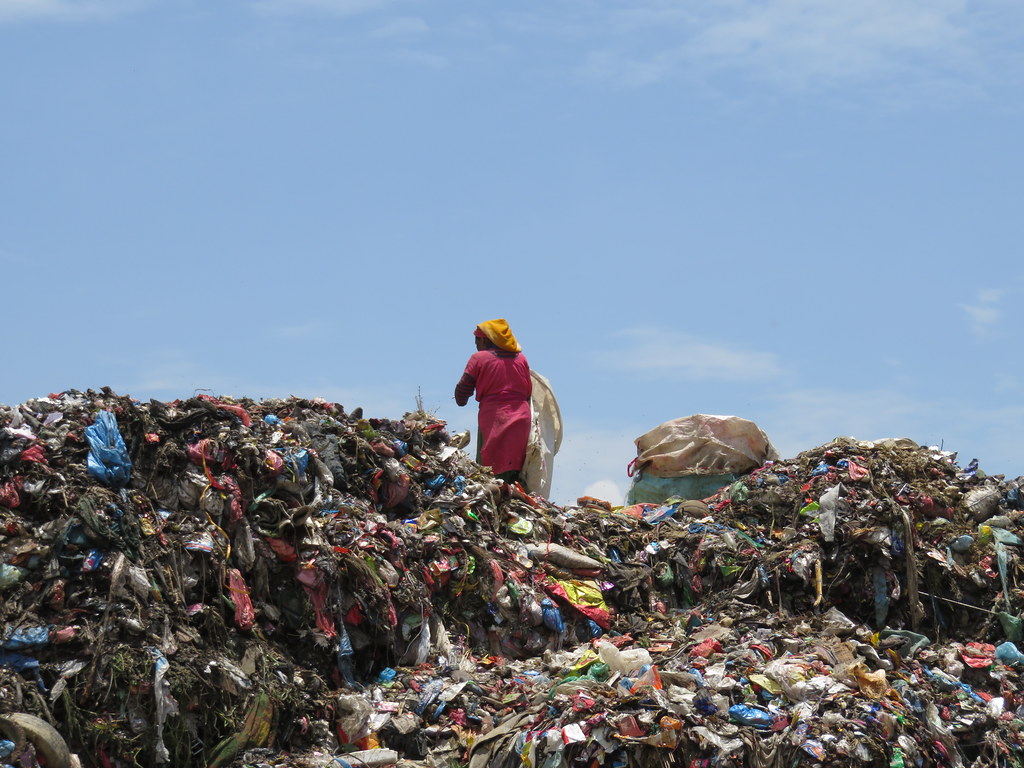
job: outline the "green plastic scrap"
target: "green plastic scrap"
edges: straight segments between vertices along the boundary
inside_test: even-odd
[[[737,481],[730,486],[728,493],[729,500],[733,502],[743,502],[749,499],[749,490],[745,484],[740,481]]]
[[[998,612],[998,617],[1003,630],[1008,640],[1016,644],[1024,641],[1024,623],[1019,616],[1015,616],[1006,612]]]
[[[998,543],[1015,546],[1020,546],[1024,544],[1018,536],[1010,531],[993,526],[990,530],[993,537]]]
[[[760,549],[762,545],[757,542],[748,535],[741,531],[740,530],[732,529],[738,536],[742,538],[756,548]]]
[[[919,650],[931,644],[931,640],[926,636],[907,630],[902,630],[884,629],[879,634],[879,639],[884,640],[890,637],[900,637],[906,639],[908,644],[899,650],[900,655],[905,658],[911,658]]]

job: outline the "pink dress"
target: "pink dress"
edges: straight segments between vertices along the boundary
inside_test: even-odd
[[[479,460],[482,465],[490,467],[496,476],[508,471],[521,470],[524,463],[531,422],[530,398],[532,387],[529,365],[524,354],[483,349],[470,357],[462,378],[456,388],[455,398],[458,405],[464,405],[475,389],[479,410],[478,421],[480,436]]]

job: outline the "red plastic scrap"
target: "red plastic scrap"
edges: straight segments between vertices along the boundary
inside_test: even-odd
[[[993,580],[997,575],[993,568],[994,555],[987,555],[979,560],[979,565],[983,570],[986,576]]]
[[[346,625],[359,627],[365,620],[366,618],[362,605],[356,601],[346,613],[344,617],[344,622]]]
[[[373,535],[386,541],[389,545],[389,550],[396,550],[400,548],[402,544],[401,540],[392,532],[382,524],[378,526],[373,532]]]
[[[280,561],[284,563],[290,563],[295,562],[298,558],[295,548],[287,542],[281,539],[269,537],[265,539],[270,546],[274,551]]]
[[[969,642],[961,651],[960,655],[966,665],[976,669],[985,668],[992,664],[995,656],[995,646],[991,644],[975,642]]]
[[[700,596],[702,594],[703,590],[702,580],[699,574],[694,574],[691,580],[691,585],[690,583],[691,590],[696,596]]]
[[[489,564],[492,572],[492,575],[495,581],[496,585],[500,586],[504,584],[504,574],[500,564],[495,560],[491,560]]]
[[[573,710],[577,712],[587,710],[593,708],[597,703],[595,699],[583,691],[580,691],[570,697],[572,704]]]
[[[230,499],[229,506],[229,520],[233,522],[239,522],[244,516],[244,511],[242,501],[243,498],[241,489],[236,478],[230,475],[221,475],[218,487],[222,489],[228,494]]]
[[[749,646],[750,650],[760,653],[766,661],[774,658],[774,653],[772,649],[765,645],[759,644],[753,644]]]
[[[24,478],[17,475],[14,479],[0,486],[0,505],[12,509],[19,507],[21,502],[21,497],[20,492],[23,485]]]
[[[254,610],[247,585],[238,569],[233,568],[228,571],[228,588],[231,593],[230,597],[235,607],[235,621],[240,630],[247,631],[252,628],[254,621]]]
[[[251,419],[247,411],[240,406],[223,403],[217,399],[209,395],[203,394],[199,394],[197,398],[210,402],[220,409],[225,410],[236,415],[246,427],[251,427]]]
[[[35,443],[23,451],[19,458],[23,461],[29,461],[47,465],[47,461],[45,457],[45,446],[39,443]]]
[[[848,460],[848,468],[849,476],[851,481],[858,481],[866,478],[870,473],[868,469],[858,464],[852,460]]]
[[[603,629],[608,630],[610,626],[611,615],[607,610],[596,606],[578,605],[572,602],[569,598],[564,588],[561,584],[556,582],[543,585],[546,593],[571,607],[587,618],[592,620],[596,623]]]
[[[191,461],[198,466],[206,468],[208,464],[213,464],[225,470],[229,470],[235,468],[232,452],[220,446],[213,440],[209,438],[203,438],[187,447],[187,452]]]
[[[333,618],[327,614],[326,607],[329,594],[329,588],[322,571],[316,566],[311,563],[303,563],[296,572],[296,578],[302,586],[310,600],[314,609],[316,626],[328,637],[333,637],[338,633]]]
[[[395,451],[393,447],[386,444],[379,440],[375,440],[370,443],[371,448],[377,455],[390,458],[395,456]]]
[[[263,465],[273,477],[280,475],[284,468],[284,459],[282,455],[273,449],[265,449]]]
[[[715,638],[707,638],[689,650],[689,655],[691,658],[695,656],[699,657],[706,658],[713,653],[723,653],[723,648],[720,642]]]
[[[619,732],[623,737],[630,738],[639,738],[646,735],[646,731],[644,731],[635,717],[629,715],[622,718],[618,723]]]
[[[410,491],[411,483],[411,478],[407,473],[401,473],[396,481],[386,481],[384,485],[384,493],[383,509],[390,509],[395,507],[402,503],[407,497]]]

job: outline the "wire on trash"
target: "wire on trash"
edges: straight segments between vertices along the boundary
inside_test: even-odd
[[[921,591],[919,591],[919,594],[924,596],[969,608],[994,615],[998,615],[999,612],[966,603],[948,598]]]

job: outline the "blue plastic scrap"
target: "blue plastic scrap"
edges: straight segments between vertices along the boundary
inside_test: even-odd
[[[775,719],[770,713],[760,708],[742,704],[731,705],[728,711],[730,718],[734,721],[744,725],[748,725],[756,728],[767,729],[772,725]]]
[[[564,621],[558,606],[549,598],[545,597],[541,602],[543,621],[545,626],[555,632],[560,633],[564,632]]]
[[[0,652],[0,667],[4,667],[9,668],[17,672],[25,672],[29,671],[33,674],[38,687],[43,692],[48,691],[40,673],[40,663],[38,659],[18,653],[6,653]]]
[[[304,475],[308,467],[310,459],[308,451],[302,448],[289,447],[282,452],[286,465],[288,466],[294,477],[300,477]]]
[[[995,654],[995,658],[1001,663],[1007,666],[1018,666],[1024,663],[1024,655],[1012,641],[1006,641],[996,647]]]
[[[3,634],[3,649],[14,651],[43,646],[49,644],[49,638],[50,630],[48,626],[35,626],[37,627],[19,628],[10,627]]]
[[[116,418],[111,411],[101,411],[97,416],[95,422],[84,430],[90,449],[87,459],[88,473],[109,486],[120,487],[127,485],[131,476],[132,463],[128,455],[124,441],[119,431]]]
[[[642,517],[645,523],[653,525],[658,523],[674,514],[678,507],[677,503],[668,505],[663,505],[652,509],[646,510],[642,513]]]

